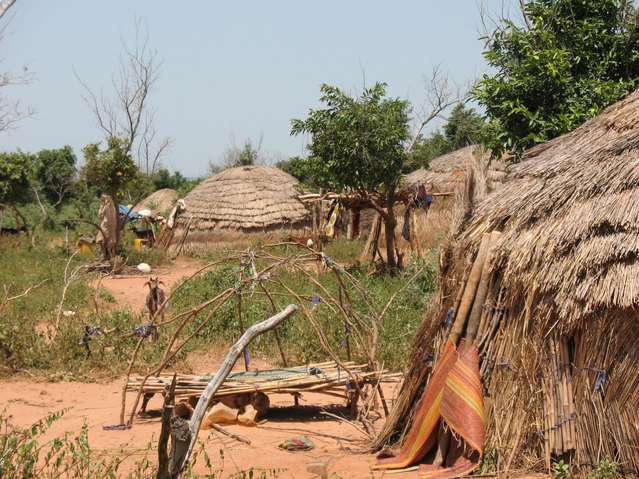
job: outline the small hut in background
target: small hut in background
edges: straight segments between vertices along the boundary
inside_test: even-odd
[[[479,350],[486,411],[487,440],[485,450],[495,449],[502,468],[550,467],[552,460],[562,459],[584,469],[595,467],[603,458],[618,462],[625,474],[639,474],[639,203],[639,90],[571,133],[531,149],[509,172],[507,183],[480,203],[472,216],[461,222],[455,241],[443,257],[441,307],[428,314],[416,338],[402,392],[376,444],[380,447],[399,438],[409,425],[421,394],[443,345],[459,306],[460,292],[466,289],[469,267],[486,237],[501,231],[493,245],[493,253],[484,265],[487,285],[483,298],[473,297],[482,315],[475,340]]]
[[[236,245],[244,240],[248,243],[254,241],[257,236],[274,236],[301,232],[310,225],[308,208],[298,199],[301,193],[297,179],[277,168],[268,166],[242,166],[225,170],[209,178],[193,189],[184,199],[186,207],[177,219],[170,249],[177,248],[186,251],[201,251],[232,243]]]
[[[396,216],[398,220],[397,235],[397,247],[404,252],[417,249],[418,254],[441,243],[451,228],[451,224],[459,220],[454,217],[455,205],[461,201],[466,178],[470,174],[483,179],[482,184],[485,189],[484,195],[500,187],[505,177],[505,163],[490,158],[490,154],[480,146],[472,145],[441,156],[432,160],[428,169],[421,168],[406,175],[402,181],[401,190],[416,192],[420,185],[424,186],[429,194],[436,195],[428,210],[415,209],[411,231],[415,238],[407,241],[401,234],[404,230],[404,217],[405,207],[401,205],[396,206]],[[374,231],[376,212],[369,208],[362,213],[362,229],[367,232]],[[369,255],[371,246],[369,241],[362,257]],[[379,244],[384,244],[384,233],[381,227]],[[380,251],[383,255],[383,247]]]
[[[156,191],[143,200],[134,207],[133,211],[137,213],[144,210],[149,210],[152,216],[156,216],[160,215],[167,216],[173,208],[179,196],[176,190],[165,188]]]

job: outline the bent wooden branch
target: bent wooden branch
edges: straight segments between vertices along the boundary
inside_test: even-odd
[[[298,307],[292,304],[287,306],[284,310],[268,319],[252,326],[246,330],[239,340],[231,347],[222,365],[218,371],[208,384],[197,404],[190,422],[191,438],[189,447],[184,458],[179,472],[176,476],[177,479],[181,477],[186,465],[187,465],[197,439],[198,433],[207,408],[211,400],[228,375],[231,371],[235,363],[242,352],[254,338],[274,328],[297,311]]]

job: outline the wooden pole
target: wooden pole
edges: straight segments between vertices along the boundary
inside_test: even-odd
[[[281,357],[282,362],[284,367],[288,367],[288,363],[282,346],[280,337],[277,329],[273,329],[273,331],[278,349]],[[272,296],[262,282],[259,282],[260,287],[267,297],[271,305],[272,310],[273,314],[277,314],[277,308],[275,304],[274,300]]]
[[[200,397],[193,413],[190,423],[190,433],[191,431],[190,443],[179,470],[175,476],[176,479],[180,478],[188,462],[196,441],[206,409],[217,391],[231,371],[240,354],[247,345],[256,337],[274,328],[297,311],[298,307],[292,304],[287,306],[284,310],[268,319],[254,325],[247,329],[240,339],[232,346],[220,368],[213,378],[209,382],[203,393]]]
[[[473,303],[469,318],[465,336],[466,342],[466,349],[472,347],[476,337],[487,294],[491,276],[489,266],[492,259],[495,245],[501,235],[500,232],[495,231],[490,234],[488,252],[486,255],[479,282]]]
[[[241,291],[236,292],[237,303],[236,301],[237,308],[237,312],[238,320],[240,328],[241,335],[243,335],[245,331],[242,314],[242,300]],[[243,354],[244,361],[245,367],[245,371],[248,371],[250,366],[249,353],[248,349],[244,347]]]
[[[481,278],[482,271],[490,241],[490,232],[483,235],[477,255],[470,272],[460,304],[449,338],[455,346],[465,329],[466,320],[472,306],[476,291]]]
[[[177,375],[174,373],[171,385],[165,387],[164,403],[162,413],[162,421],[161,430],[158,443],[158,469],[156,479],[171,479],[169,471],[169,457],[167,448],[170,434],[170,422],[174,406],[174,402],[176,382]]]

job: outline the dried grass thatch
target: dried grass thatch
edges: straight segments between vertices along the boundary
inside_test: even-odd
[[[174,206],[179,196],[176,190],[165,188],[156,191],[136,205],[133,209],[136,212],[143,210],[149,210],[154,215],[167,214]]]
[[[309,213],[306,207],[298,198],[301,192],[296,179],[278,168],[266,166],[244,166],[225,170],[209,178],[192,190],[185,198],[186,210],[178,219],[174,236],[175,241],[180,240],[188,232],[184,246],[185,251],[206,248],[224,243],[240,242],[256,235],[262,235],[284,231],[289,232],[303,229],[309,223]]]
[[[488,448],[495,447],[502,461],[532,467],[548,467],[552,456],[561,457],[582,468],[592,467],[605,457],[619,462],[626,475],[639,474],[639,157],[639,92],[634,93],[575,131],[527,151],[523,161],[511,168],[506,185],[483,200],[470,218],[462,222],[455,242],[443,261],[441,302],[438,308],[426,317],[415,343],[405,384],[396,409],[378,440],[377,447],[398,437],[410,421],[410,412],[428,377],[431,366],[424,358],[437,354],[448,331],[443,319],[456,302],[468,268],[485,232],[502,231],[490,269],[492,275],[488,297],[484,303],[479,336],[482,380],[487,395]]]
[[[489,181],[488,185],[490,189],[495,189],[503,180],[505,176],[505,164],[500,161],[490,159],[490,155],[480,146],[472,145],[433,159],[427,169],[421,168],[405,176],[405,181],[408,186],[420,184],[426,185],[428,190],[434,192],[454,192],[463,187],[465,181],[468,163],[479,161],[487,170]]]

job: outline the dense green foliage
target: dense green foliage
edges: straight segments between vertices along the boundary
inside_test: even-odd
[[[530,27],[517,25],[511,20],[503,20],[489,37],[484,55],[493,71],[484,75],[474,88],[474,97],[484,108],[490,120],[485,137],[485,144],[498,156],[504,151],[519,154],[525,149],[558,136],[574,129],[635,89],[639,75],[639,32],[631,2],[616,0],[532,0],[526,3],[525,10]]]
[[[115,199],[119,198],[126,187],[140,175],[139,171],[130,155],[126,150],[124,142],[117,138],[109,138],[107,149],[101,150],[99,144],[89,144],[83,149],[85,160],[85,165],[83,169],[83,176],[86,180],[88,186],[96,188],[99,192],[107,194]]]
[[[70,194],[77,179],[76,157],[70,145],[59,149],[44,149],[38,152],[35,158],[35,177],[47,200],[52,203],[55,207],[59,207]]]
[[[32,157],[28,154],[21,152],[13,153],[0,153],[0,204],[12,205],[12,206],[29,201],[31,197],[30,183],[33,172],[33,164]]]
[[[185,177],[178,171],[171,173],[167,168],[161,168],[155,173],[151,179],[155,190],[167,188],[173,189],[177,191],[180,197],[186,196],[202,179],[190,179]]]
[[[408,101],[386,98],[386,84],[378,83],[364,91],[357,99],[332,86],[322,84],[320,101],[326,106],[321,109],[311,110],[306,120],[292,119],[292,135],[307,133],[310,137],[308,166],[315,182],[319,185],[337,191],[352,190],[369,192],[392,189],[397,185],[405,157],[404,145],[409,135]]]

